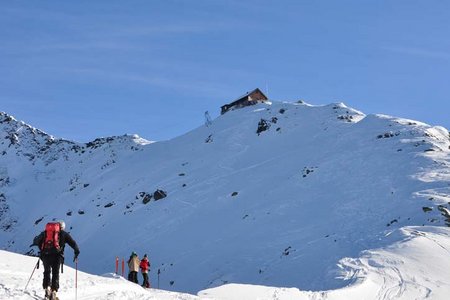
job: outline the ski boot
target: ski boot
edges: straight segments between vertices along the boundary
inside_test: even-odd
[[[45,290],[45,295],[44,299],[46,300],[50,300],[51,299],[51,295],[52,291],[51,291],[50,287],[47,287]]]
[[[57,291],[53,290],[52,289],[51,294],[50,300],[59,300],[59,299],[56,294],[56,292]]]

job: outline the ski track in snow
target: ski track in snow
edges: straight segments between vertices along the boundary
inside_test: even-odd
[[[360,258],[346,258],[341,261],[347,278],[353,278],[351,283],[342,289],[315,292],[301,291],[295,288],[283,288],[238,284],[226,284],[219,287],[201,291],[196,295],[192,295],[153,289],[144,289],[137,285],[129,282],[119,276],[108,274],[104,277],[78,272],[78,300],[98,300],[102,299],[133,300],[155,299],[166,300],[343,300],[390,300],[394,299],[411,300],[430,299],[447,300],[450,289],[450,229],[427,227],[407,227],[399,230],[395,235],[401,235],[402,239],[385,248],[364,251]],[[36,257],[28,257],[0,250],[0,299],[15,299],[19,300],[41,299],[42,264],[35,273],[26,292],[23,289],[36,262]],[[75,298],[75,270],[67,266],[61,277],[61,287],[58,296],[63,300]],[[440,262],[437,266],[436,261]]]

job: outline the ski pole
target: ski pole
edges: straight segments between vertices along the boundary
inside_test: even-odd
[[[28,284],[29,284],[34,273],[37,268],[38,268],[40,259],[39,257],[38,260],[34,267],[30,277],[24,289],[24,292],[27,288]]]
[[[75,275],[75,300],[77,300],[77,279],[78,263],[78,259],[75,259],[76,272]]]
[[[160,275],[160,270],[159,268],[157,273],[158,277],[158,289],[159,289]]]

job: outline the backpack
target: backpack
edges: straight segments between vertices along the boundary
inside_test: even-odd
[[[58,223],[47,223],[45,228],[44,235],[44,240],[41,246],[41,250],[42,254],[55,254],[59,253],[61,249],[59,243],[60,228],[60,224]]]

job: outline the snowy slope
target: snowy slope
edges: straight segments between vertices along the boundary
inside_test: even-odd
[[[358,259],[344,259],[341,263],[346,269],[346,276],[351,276],[353,283],[340,289],[319,292],[301,291],[295,288],[279,288],[233,284],[199,292],[199,295],[224,300],[236,300],[240,299],[257,300],[267,300],[271,299],[278,300],[343,300],[382,300],[401,299],[405,300],[418,299],[430,299],[443,300],[449,298],[450,283],[448,279],[450,275],[450,261],[448,257],[450,253],[450,244],[449,235],[450,231],[446,228],[428,227],[424,228],[407,228],[398,233],[405,239],[401,242],[395,243],[387,248],[367,251]]]
[[[172,140],[152,143],[135,136],[105,138],[84,144],[56,139],[4,114],[0,115],[0,225],[3,230],[0,243],[5,250],[26,253],[33,238],[51,218],[64,218],[81,249],[80,268],[91,273],[100,274],[113,271],[115,256],[127,257],[132,250],[149,254],[152,263],[151,282],[156,282],[156,270],[161,269],[160,288],[193,293],[209,288],[229,283],[292,287],[308,290],[338,289],[354,282],[338,265],[347,257],[359,258],[364,250],[390,247],[406,237],[389,233],[403,227],[429,225],[441,230],[450,220],[449,208],[450,194],[449,132],[441,127],[432,127],[419,122],[381,115],[365,115],[342,104],[315,106],[298,103],[272,103],[231,111],[214,120],[210,127],[202,126]],[[168,193],[166,198],[144,204],[158,188]],[[270,128],[257,134],[258,123]],[[67,249],[67,256],[71,257],[71,250]]]
[[[280,288],[238,284],[228,284],[220,287],[198,292],[198,296],[164,291],[155,289],[145,290],[140,287],[112,274],[106,274],[102,277],[79,272],[77,278],[77,287],[75,291],[75,271],[71,268],[66,268],[61,277],[61,288],[58,295],[62,299],[70,299],[75,297],[75,292],[79,300],[92,299],[118,299],[123,300],[130,299],[193,300],[197,299],[210,300],[290,300],[294,299],[305,300],[313,299],[317,300],[324,299],[334,300],[347,299],[365,299],[369,300],[392,299],[447,299],[450,288],[450,261],[448,257],[450,250],[450,230],[446,228],[430,227],[409,227],[391,234],[401,236],[402,242],[393,244],[387,248],[367,251],[358,259],[347,258],[341,261],[341,265],[345,268],[345,275],[352,278],[352,284],[342,289],[318,292],[301,291],[295,288]],[[35,258],[27,257],[0,250],[0,299],[39,299],[43,292],[41,287],[42,277],[42,267],[34,273],[26,290],[24,289],[36,262]]]
[[[110,273],[103,276],[97,276],[78,271],[77,276],[74,269],[67,267],[61,275],[60,288],[58,295],[60,299],[75,299],[75,295],[79,299],[154,299],[169,300],[173,299],[184,300],[193,300],[199,298],[191,295],[176,293],[153,289],[147,290],[135,284],[129,282],[125,279]],[[25,288],[34,267],[36,265],[37,259],[3,251],[0,251],[0,279],[0,299],[42,299],[44,294],[42,287],[43,267],[41,262],[40,268],[36,270],[31,279],[29,285]],[[77,278],[77,288],[75,288],[75,278]]]

